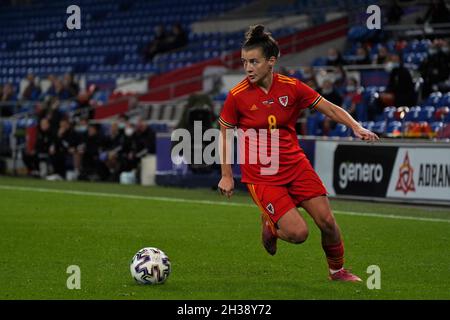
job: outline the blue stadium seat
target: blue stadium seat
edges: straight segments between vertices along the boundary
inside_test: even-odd
[[[395,117],[396,107],[392,106],[387,106],[389,107],[385,107],[383,111],[385,121],[390,122],[394,121],[395,119]]]
[[[440,101],[443,96],[442,92],[438,91],[430,94],[430,95],[425,101],[423,105],[425,106],[426,105],[438,106],[438,105]]]
[[[432,122],[433,120],[434,115],[435,111],[435,107],[431,106],[426,106],[421,109],[418,115],[418,121],[421,121]]]
[[[335,128],[330,132],[329,136],[342,137],[349,137],[351,134],[351,130],[346,126],[342,124],[338,123]]]
[[[446,123],[450,123],[450,113],[449,114],[448,112],[444,118],[444,122]]]
[[[384,121],[376,121],[372,129],[372,131],[378,134],[382,134],[385,133],[386,127],[386,122]]]
[[[444,125],[444,122],[432,122],[431,125],[432,132],[436,133],[443,129]]]
[[[403,128],[402,122],[398,121],[393,121],[389,123],[388,124],[386,128],[386,135],[393,137],[397,137],[401,136]]]
[[[449,106],[450,108],[450,92],[447,93],[441,97],[437,105],[437,107]]]
[[[3,120],[2,123],[2,131],[3,136],[9,136],[12,132],[12,127],[13,129],[12,122],[9,120]]]
[[[414,121],[419,121],[419,114],[421,111],[422,110],[420,106],[412,106],[407,112],[403,120],[406,121],[411,121],[416,122]]]
[[[316,67],[321,66],[326,66],[327,62],[327,59],[323,57],[317,57],[319,58],[315,58],[312,63],[312,66]]]
[[[325,118],[325,116],[321,113],[314,113],[307,118],[307,135],[321,135],[322,133],[322,123]]]

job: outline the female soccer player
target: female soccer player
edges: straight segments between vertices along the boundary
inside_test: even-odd
[[[241,53],[241,58],[247,77],[230,91],[225,102],[219,118],[222,136],[221,159],[227,159],[227,130],[236,128],[245,133],[250,129],[257,130],[266,129],[269,135],[276,131],[278,135],[278,169],[276,174],[261,174],[267,165],[261,161],[247,161],[241,164],[242,182],[246,184],[254,201],[262,212],[262,239],[265,249],[273,256],[276,252],[277,238],[296,244],[304,242],[308,236],[308,228],[304,219],[299,213],[297,207],[302,207],[307,211],[321,231],[322,245],[329,267],[329,276],[330,280],[353,281],[361,281],[361,279],[344,268],[344,247],[339,227],[332,213],[325,188],[321,180],[312,167],[298,143],[295,128],[296,121],[302,109],[314,109],[324,114],[336,122],[341,123],[351,128],[355,136],[363,140],[370,141],[378,140],[377,135],[364,128],[349,115],[346,111],[323,98],[315,91],[300,81],[274,72],[274,67],[280,52],[278,45],[269,33],[264,31],[264,26],[257,25],[249,28]],[[221,193],[229,198],[233,195],[234,183],[230,162],[221,161],[222,176],[218,186]],[[265,142],[256,145],[244,138],[242,142],[246,152],[258,152],[262,148],[269,148],[269,143]],[[265,155],[270,153],[267,149]]]

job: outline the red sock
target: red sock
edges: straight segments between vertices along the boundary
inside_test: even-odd
[[[342,268],[344,263],[344,248],[343,243],[341,240],[340,242],[336,244],[328,245],[322,244],[323,249],[326,255],[327,261],[330,269],[334,270],[338,270]]]

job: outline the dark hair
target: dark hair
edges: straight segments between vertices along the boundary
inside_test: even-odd
[[[280,53],[277,41],[272,37],[270,32],[264,32],[265,27],[259,23],[258,25],[250,26],[248,30],[245,35],[245,40],[243,44],[242,49],[249,50],[257,48],[261,48],[264,56],[268,59],[273,56],[279,59]]]

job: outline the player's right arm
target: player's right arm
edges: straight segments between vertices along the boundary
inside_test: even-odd
[[[234,141],[234,129],[238,122],[237,108],[235,100],[231,92],[228,95],[218,120],[221,129],[221,133],[219,141],[219,147],[221,166],[221,178],[218,185],[219,190],[221,193],[229,198],[232,196],[234,188],[234,182],[231,164],[234,157],[232,153],[232,145]]]
[[[218,187],[221,193],[229,198],[232,196],[234,188],[234,182],[231,164],[230,158],[232,160],[230,146],[233,141],[230,141],[230,134],[227,134],[227,131],[232,130],[221,125],[221,134],[220,141],[221,143],[220,148],[221,170],[221,178],[219,182]]]

